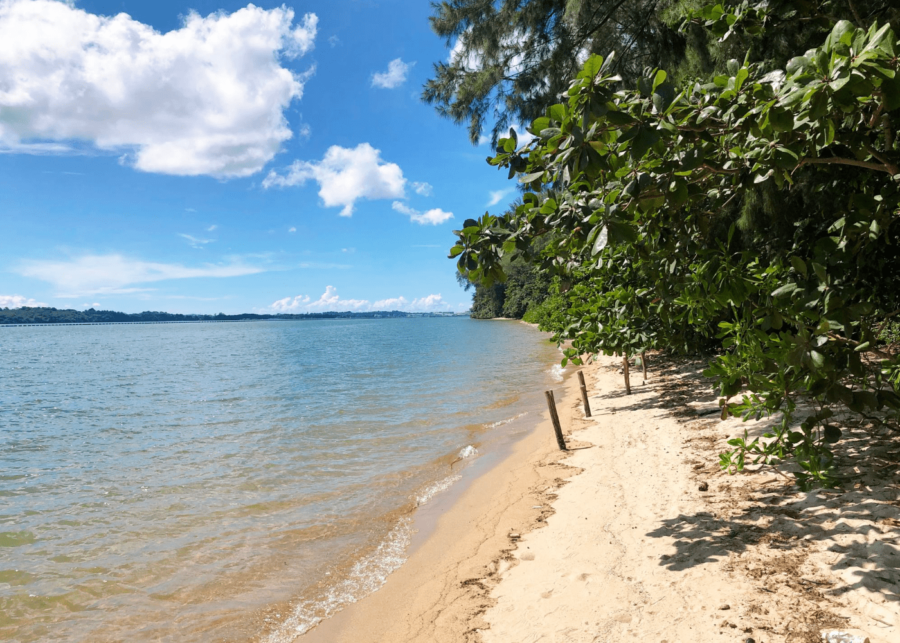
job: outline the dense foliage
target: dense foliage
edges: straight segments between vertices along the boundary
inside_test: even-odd
[[[847,410],[896,427],[900,405],[900,358],[878,347],[878,338],[900,307],[900,256],[896,244],[900,227],[900,159],[894,128],[900,114],[900,43],[886,18],[897,20],[897,11],[884,3],[784,2],[730,2],[699,8],[685,23],[710,29],[724,48],[738,41],[745,55],[711,78],[673,81],[663,69],[647,69],[634,84],[622,83],[614,57],[591,56],[566,90],[567,101],[549,106],[529,127],[535,141],[520,147],[513,132],[500,140],[491,164],[507,170],[529,189],[513,213],[467,220],[451,253],[463,275],[488,287],[503,280],[510,257],[532,263],[560,283],[568,301],[556,338],[572,340],[568,359],[600,351],[628,356],[650,348],[716,352],[706,373],[716,379],[724,415],[779,418],[776,428],[762,440],[732,440],[733,451],[721,457],[724,469],[741,469],[748,457],[765,463],[794,457],[801,484],[834,484],[832,446],[842,437],[834,413]],[[798,22],[825,33],[816,47],[794,51],[782,69],[769,60],[753,61],[754,43],[779,42],[783,48],[803,42],[809,35],[795,33]]]
[[[628,53],[616,62],[620,72],[628,76],[636,76],[644,66],[662,64],[682,56],[685,38],[662,18],[663,10],[679,3],[674,0],[505,0],[494,2],[478,0],[447,0],[435,4],[435,12],[431,20],[434,31],[451,45],[455,45],[449,62],[436,64],[434,78],[427,83],[423,95],[426,101],[434,103],[440,113],[468,126],[471,140],[476,142],[490,123],[495,137],[513,122],[526,123],[541,113],[549,102],[566,89],[566,81],[577,72],[579,62],[592,53],[606,53],[614,48]]]
[[[534,265],[519,260],[511,262],[504,267],[505,280],[487,285],[477,282],[471,285],[475,288],[471,309],[471,316],[476,319],[505,318],[522,319],[528,311],[542,304],[550,294],[551,278]]]
[[[724,72],[728,59],[770,63],[774,68],[783,67],[791,57],[821,43],[839,17],[846,17],[860,25],[878,20],[882,23],[899,20],[900,8],[895,0],[768,0],[764,2],[730,2],[727,10],[719,3],[694,12],[703,2],[696,0],[448,0],[435,3],[431,27],[453,47],[449,62],[436,63],[433,78],[426,84],[423,95],[441,114],[467,126],[473,143],[490,128],[494,141],[513,123],[528,124],[567,90],[567,82],[591,53],[607,57],[612,51],[618,52],[611,69],[632,85],[647,66],[666,68],[670,78],[678,80]]]

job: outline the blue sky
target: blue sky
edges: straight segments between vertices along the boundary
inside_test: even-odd
[[[435,61],[447,59],[448,47],[430,30],[428,1],[340,0],[250,5],[231,2],[133,2],[0,0],[0,306],[47,305],[63,308],[216,313],[386,309],[467,310],[471,297],[456,284],[453,263],[446,259],[454,227],[486,210],[499,213],[513,196],[512,184],[485,163],[489,145],[471,146],[464,128],[440,117],[418,97]]]

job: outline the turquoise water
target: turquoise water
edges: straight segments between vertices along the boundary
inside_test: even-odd
[[[409,539],[410,509],[455,481],[459,455],[482,449],[518,415],[535,412],[559,354],[538,331],[519,323],[481,322],[464,318],[406,318],[400,319],[202,324],[0,328],[0,639],[21,641],[118,640],[242,640],[263,636],[286,641],[377,586],[401,561]]]

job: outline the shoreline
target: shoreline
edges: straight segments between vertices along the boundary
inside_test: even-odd
[[[567,455],[558,450],[546,408],[529,431],[501,447],[483,471],[477,471],[416,512],[415,525],[418,531],[408,551],[407,560],[389,576],[381,588],[341,611],[294,640],[306,643],[324,643],[393,641],[454,642],[470,640],[472,625],[483,611],[489,587],[481,578],[486,575],[495,577],[507,565],[519,536],[544,523],[552,511],[548,503],[561,481],[560,475],[570,468],[559,462]],[[577,378],[573,369],[555,388],[564,390],[557,403],[562,423],[570,441],[575,407],[581,405]],[[477,461],[469,468],[478,469]]]
[[[575,371],[568,372],[557,403],[570,451],[558,452],[546,412],[531,432],[512,446],[510,453],[439,507],[433,530],[409,550],[409,558],[378,590],[296,640],[305,643],[496,643],[660,641],[786,643],[821,640],[821,632],[835,630],[867,636],[870,643],[891,643],[900,628],[900,491],[890,479],[873,477],[839,495],[826,491],[801,492],[781,471],[751,465],[735,476],[718,470],[716,456],[732,437],[768,430],[765,421],[718,420],[708,412],[718,406],[698,363],[653,357],[648,382],[633,382],[633,395],[624,395],[618,360],[602,357],[584,368],[594,417],[584,419]]]

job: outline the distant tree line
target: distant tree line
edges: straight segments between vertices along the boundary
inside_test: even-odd
[[[421,316],[445,316],[447,313],[412,313],[400,311],[344,312],[330,312],[295,314],[251,314],[247,313],[231,315],[221,313],[214,315],[192,314],[177,314],[154,311],[148,311],[130,314],[122,312],[90,309],[82,311],[70,309],[60,309],[49,307],[23,307],[14,309],[6,308],[0,309],[0,325],[33,324],[60,324],[162,322],[238,321],[265,320],[301,320],[359,318],[375,318]]]

